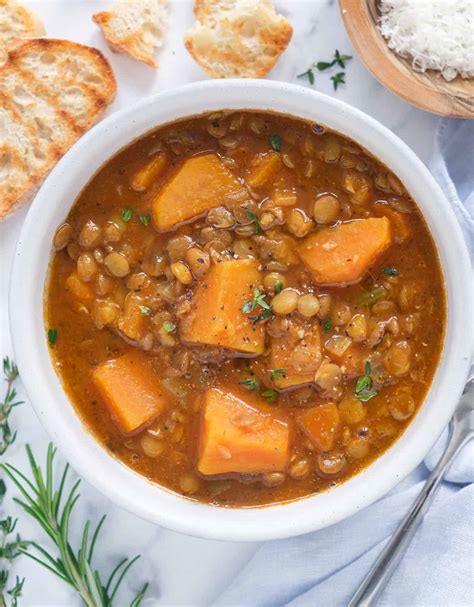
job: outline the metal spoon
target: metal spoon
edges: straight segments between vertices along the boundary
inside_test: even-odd
[[[474,378],[471,378],[465,388],[459,404],[450,423],[448,441],[444,452],[436,467],[432,471],[419,495],[395,532],[392,537],[375,562],[348,604],[348,607],[368,607],[376,605],[378,599],[399,563],[415,534],[417,529],[433,500],[444,474],[456,456],[468,441],[474,437]]]

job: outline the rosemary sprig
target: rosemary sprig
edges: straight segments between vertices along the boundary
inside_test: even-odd
[[[56,451],[50,443],[47,452],[45,475],[38,465],[29,444],[26,448],[32,475],[31,479],[9,463],[0,466],[21,492],[23,499],[14,498],[16,502],[37,522],[50,538],[59,553],[54,555],[34,541],[29,544],[36,549],[37,554],[29,553],[22,545],[18,549],[18,553],[25,554],[53,573],[76,590],[87,607],[112,607],[118,590],[126,574],[139,557],[122,559],[113,570],[106,582],[103,583],[100,572],[92,567],[93,555],[99,534],[105,519],[103,515],[90,537],[91,524],[88,520],[83,528],[81,546],[75,550],[69,541],[69,535],[72,511],[80,496],[77,492],[80,480],[76,481],[66,495],[66,484],[69,467],[67,463],[57,486],[53,472],[53,464]],[[129,607],[139,607],[149,584],[145,584],[131,603]]]
[[[23,403],[23,401],[16,401],[17,393],[13,385],[18,376],[18,369],[14,362],[7,357],[3,358],[3,370],[4,378],[7,383],[7,388],[5,396],[0,405],[0,430],[1,434],[0,445],[0,455],[3,455],[10,445],[14,443],[17,433],[12,433],[9,423],[9,417],[13,408]]]

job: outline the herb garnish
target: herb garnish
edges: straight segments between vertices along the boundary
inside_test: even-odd
[[[297,78],[308,78],[309,83],[313,85],[315,81],[314,68],[321,72],[336,66],[336,65],[344,69],[346,67],[345,62],[353,58],[352,56],[340,54],[340,52],[336,49],[332,60],[327,62],[325,61],[314,62],[306,71],[298,75]],[[340,72],[330,78],[333,82],[334,90],[337,90],[339,84],[345,84],[345,72]]]
[[[14,585],[8,588],[9,568],[13,560],[20,555],[20,549],[26,549],[29,543],[22,540],[18,534],[12,539],[8,538],[15,530],[17,520],[8,516],[0,522],[0,605],[7,605],[6,595],[9,596],[10,607],[17,607],[18,599],[21,595],[24,581],[17,576]],[[18,376],[18,370],[14,362],[6,356],[3,360],[3,372],[7,387],[3,401],[0,405],[0,425],[2,437],[0,444],[0,455],[3,455],[16,438],[16,432],[12,434],[8,419],[12,409],[24,401],[16,401],[16,390],[12,387]],[[2,502],[6,492],[6,485],[0,478],[0,503]]]
[[[139,306],[139,307],[141,314],[145,315],[149,315],[152,311],[150,307],[142,305]]]
[[[331,319],[328,319],[324,322],[323,327],[323,332],[326,333],[331,327],[332,323]]]
[[[48,329],[48,340],[50,345],[53,346],[55,345],[57,341],[58,333],[56,328],[53,327]]]
[[[261,231],[261,227],[258,218],[255,213],[247,209],[245,212],[247,216],[255,225],[255,233],[260,235]]]
[[[171,333],[175,331],[176,329],[176,324],[170,321],[164,321],[162,325],[164,330],[169,333]]]
[[[262,396],[267,399],[268,402],[271,403],[277,398],[278,394],[277,390],[272,389],[268,389],[261,393]]]
[[[257,305],[262,309],[259,314],[252,316],[247,317],[253,322],[253,329],[255,330],[257,322],[273,317],[272,305],[267,303],[265,300],[266,295],[260,292],[258,288],[253,288],[253,301],[247,300],[245,301],[241,309],[244,314],[249,314],[257,309]]]
[[[283,283],[280,279],[275,282],[274,289],[275,294],[277,294],[281,292],[283,288]]]
[[[282,139],[280,135],[276,134],[275,134],[271,136],[270,141],[272,147],[276,152],[280,152],[281,150]]]
[[[280,375],[284,378],[286,378],[286,370],[282,368],[276,368],[278,369],[274,369],[270,370],[270,374],[272,379],[277,381]]]
[[[74,549],[70,542],[71,526],[71,513],[79,497],[77,491],[80,481],[76,481],[67,494],[65,489],[69,467],[65,465],[59,484],[55,484],[54,467],[55,448],[49,443],[44,474],[38,465],[29,444],[26,448],[32,475],[29,479],[20,470],[9,464],[2,464],[1,467],[14,483],[24,498],[15,500],[42,528],[57,549],[57,553],[51,553],[36,542],[29,543],[39,554],[28,553],[23,546],[18,547],[18,552],[26,555],[53,573],[76,590],[87,607],[109,607],[116,602],[116,594],[126,573],[139,557],[122,559],[112,571],[107,581],[101,579],[101,575],[93,566],[93,553],[105,516],[101,518],[90,538],[91,522],[87,521],[82,531],[80,547]],[[146,583],[131,603],[130,607],[139,607],[144,597],[148,585]]]
[[[121,214],[121,217],[124,222],[129,222],[131,218],[133,213],[133,209],[130,207],[128,207],[123,210]]]
[[[252,312],[259,306],[270,311],[273,307],[265,301],[266,294],[261,292],[258,288],[253,288],[253,301],[247,300],[245,301],[242,307],[242,312],[245,314]]]
[[[6,394],[3,400],[0,404],[0,429],[2,437],[0,444],[0,455],[4,454],[9,446],[16,440],[16,431],[12,434],[8,419],[13,408],[23,403],[23,401],[16,401],[17,393],[13,385],[19,375],[17,365],[6,356],[3,360],[3,370],[4,378],[7,384]]]
[[[371,375],[371,365],[370,361],[366,361],[365,366],[365,374],[359,377],[356,384],[355,391],[357,398],[362,402],[366,402],[376,396],[377,392],[372,390],[373,382]]]
[[[148,225],[150,221],[151,217],[149,214],[141,214],[137,217],[139,217],[139,221],[145,226],[149,226]]]
[[[259,385],[257,380],[250,378],[244,380],[239,382],[239,383],[243,385],[250,391],[255,391],[258,389]]]
[[[400,271],[397,269],[393,267],[386,267],[382,269],[384,275],[391,276],[396,276],[400,275]]]
[[[345,84],[345,72],[339,72],[330,78],[333,83],[333,87],[336,91],[339,85],[340,84]]]

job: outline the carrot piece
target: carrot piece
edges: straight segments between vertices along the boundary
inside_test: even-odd
[[[309,408],[297,417],[297,422],[303,431],[320,451],[328,451],[332,449],[339,424],[339,413],[337,405],[333,403],[327,403],[315,407]]]
[[[373,205],[374,214],[380,217],[387,217],[390,221],[393,230],[395,243],[401,243],[409,239],[411,235],[411,232],[408,219],[406,215],[397,211],[387,204],[386,203],[378,202]]]
[[[259,162],[252,170],[246,179],[247,182],[250,187],[257,189],[262,187],[268,185],[282,166],[282,162],[279,154],[272,151],[261,156]]]
[[[85,303],[90,302],[94,299],[94,294],[92,288],[87,284],[81,281],[76,272],[74,270],[67,278],[65,284],[67,290],[77,299]]]
[[[230,391],[212,388],[205,391],[203,397],[203,410],[199,449],[198,469],[201,474],[212,475],[235,473],[259,473],[284,470],[288,466],[290,451],[290,426],[288,420],[279,416],[269,407],[261,403],[251,405]]]
[[[325,285],[343,286],[359,282],[377,259],[392,244],[392,239],[390,222],[386,217],[355,220],[337,225],[333,227],[322,229],[306,238],[297,250],[304,263],[313,274],[316,284]]]
[[[203,280],[196,287],[191,302],[191,312],[180,322],[180,335],[183,341],[189,344],[216,346],[250,354],[261,354],[264,349],[264,332],[262,324],[257,322],[253,330],[252,321],[241,311],[245,301],[253,299],[252,290],[261,283],[261,274],[254,259],[242,259],[225,261],[213,266]],[[259,308],[253,314],[258,316]]]
[[[110,360],[96,367],[92,373],[92,379],[104,403],[123,432],[128,434],[134,432],[157,417],[166,408],[168,396],[158,377],[150,366],[150,360],[142,351],[133,351],[116,359]]]
[[[167,162],[166,155],[161,152],[152,157],[148,162],[134,173],[130,182],[133,189],[137,191],[141,191],[145,190],[151,186],[153,182],[159,178],[165,170]]]
[[[225,204],[227,198],[234,202],[240,191],[246,193],[238,179],[231,173],[219,157],[213,153],[207,153],[187,159],[178,170],[152,200],[152,210],[155,223],[158,229],[164,231],[174,228],[178,224],[190,220],[215,207]]]
[[[271,342],[271,365],[272,369],[279,369],[284,371],[284,373],[276,373],[273,382],[277,388],[283,389],[309,383],[314,382],[314,376],[321,363],[322,358],[321,347],[321,335],[319,326],[315,325],[310,332],[306,332],[305,336],[301,338],[291,333],[288,333],[282,337],[273,338]]]

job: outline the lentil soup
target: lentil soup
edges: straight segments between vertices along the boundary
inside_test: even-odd
[[[86,426],[112,454],[145,477],[196,500],[223,506],[255,506],[291,500],[322,491],[354,475],[382,453],[401,435],[422,403],[437,365],[444,338],[445,294],[437,252],[423,217],[397,177],[356,143],[321,126],[279,114],[242,111],[205,114],[164,126],[132,143],[104,165],[85,188],[56,234],[45,303],[45,316],[51,354],[66,391]]]

